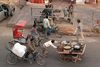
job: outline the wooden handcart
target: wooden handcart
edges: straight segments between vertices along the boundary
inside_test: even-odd
[[[69,52],[59,51],[56,52],[60,55],[59,56],[60,61],[65,62],[67,62],[71,60],[71,61],[77,63],[75,62],[79,62],[83,59],[81,57],[83,56],[85,51],[86,45],[87,44],[84,44],[82,50],[83,51],[75,51],[73,50],[70,54],[70,50]]]

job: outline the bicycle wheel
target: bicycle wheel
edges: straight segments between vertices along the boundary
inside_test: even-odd
[[[65,57],[69,55],[60,54],[59,56],[59,60],[62,62],[68,62],[70,59],[67,57]]]
[[[100,26],[99,25],[96,25],[96,27],[95,25],[93,29],[94,33],[100,33]]]
[[[6,57],[7,63],[11,64],[15,64],[17,61],[17,57],[12,53],[8,54]]]
[[[35,42],[34,42],[36,47],[40,46],[39,41],[40,43],[40,38],[38,37],[39,38],[35,38]]]
[[[42,29],[41,33],[39,30],[38,33],[41,37],[45,37],[45,31]]]
[[[46,39],[41,39],[39,43],[41,48],[42,47],[44,46],[42,46],[46,41]]]
[[[36,58],[36,62],[40,65],[45,65],[46,64],[46,60],[45,57],[41,56],[43,55],[37,54]]]
[[[62,35],[59,31],[57,27],[54,33],[56,37],[61,38],[62,36]]]

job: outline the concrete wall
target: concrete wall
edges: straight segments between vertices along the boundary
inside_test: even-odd
[[[76,4],[84,4],[85,0],[76,0]]]

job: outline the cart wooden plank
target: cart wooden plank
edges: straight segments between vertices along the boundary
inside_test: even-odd
[[[72,52],[72,54],[74,54],[83,55],[85,51],[86,45],[87,44],[84,44],[83,51],[81,52]],[[61,52],[57,51],[57,53],[62,54],[69,54],[71,52]]]

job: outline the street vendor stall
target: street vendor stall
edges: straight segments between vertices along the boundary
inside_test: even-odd
[[[64,45],[62,45],[60,44],[57,49],[58,49],[57,54],[58,52],[60,61],[64,62],[68,62],[70,59],[71,61],[77,63],[75,62],[79,62],[83,59],[81,57],[83,56],[85,51],[86,45],[85,43],[77,42],[72,42],[74,41],[71,42]]]

